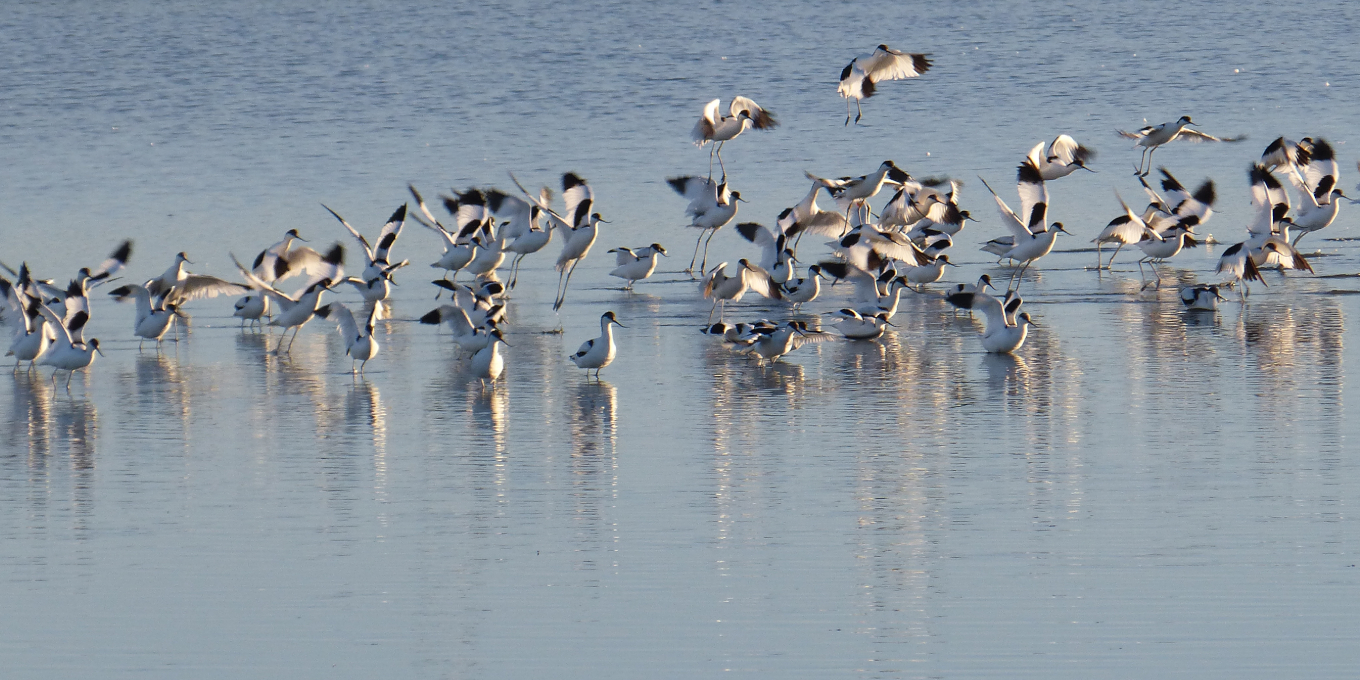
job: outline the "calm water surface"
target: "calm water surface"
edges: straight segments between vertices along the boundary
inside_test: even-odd
[[[395,251],[411,260],[366,379],[353,379],[339,337],[312,323],[283,359],[266,353],[278,337],[239,330],[224,299],[192,303],[192,320],[160,354],[129,339],[131,309],[97,298],[90,330],[108,352],[69,389],[23,371],[0,382],[0,667],[12,678],[222,677],[603,678],[744,676],[794,678],[1350,677],[1360,664],[1357,504],[1355,343],[1359,260],[1353,210],[1310,241],[1318,276],[1269,274],[1247,304],[1225,303],[1217,314],[1183,313],[1173,283],[1213,279],[1214,250],[1180,255],[1162,290],[1142,292],[1132,256],[1096,275],[1087,242],[1114,214],[1113,190],[1142,199],[1129,171],[1138,155],[1112,133],[1189,114],[1209,133],[1251,135],[1245,144],[1166,147],[1156,156],[1188,183],[1216,178],[1221,202],[1208,230],[1231,244],[1249,216],[1244,169],[1271,137],[1324,136],[1336,145],[1349,188],[1360,25],[1354,5],[1311,4],[1235,9],[1212,3],[762,5],[470,4],[114,2],[16,5],[5,13],[0,136],[11,160],[0,168],[2,259],[62,280],[130,236],[138,241],[129,277],[151,277],[185,249],[200,272],[230,275],[229,251],[247,258],[293,227],[320,244],[342,236],[320,201],[370,232],[404,199],[408,180],[426,191],[506,182],[507,169],[534,185],[573,169],[590,179],[609,224],[559,317],[551,312],[550,254],[529,258],[512,305],[505,381],[486,390],[457,362],[446,334],[412,322],[435,304],[426,281],[439,245],[412,224]],[[707,158],[686,137],[705,100],[740,93],[774,109],[783,126],[734,141],[724,154],[746,218],[767,222],[807,191],[802,173],[863,174],[888,157],[917,175],[948,174],[965,180],[965,206],[981,218],[958,237],[950,282],[1009,275],[974,248],[1002,230],[976,175],[1003,187],[1031,145],[1064,131],[1099,149],[1098,170],[1052,183],[1053,215],[1076,233],[1024,280],[1024,294],[1040,326],[1016,357],[982,353],[975,320],[952,314],[937,295],[905,296],[896,331],[878,342],[818,344],[765,369],[696,333],[709,308],[680,269],[693,236],[664,177],[704,172]],[[932,53],[936,67],[919,81],[886,84],[848,130],[833,79],[846,61],[879,42]],[[604,249],[661,241],[677,256],[632,295],[617,290]],[[608,308],[620,315],[620,355],[598,384],[565,361]],[[712,242],[718,261],[755,254],[727,229]],[[748,299],[728,309],[735,320],[787,313]],[[839,289],[809,308],[808,320],[842,305]]]

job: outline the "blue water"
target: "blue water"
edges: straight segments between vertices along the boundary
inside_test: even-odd
[[[1232,8],[1215,3],[764,5],[256,3],[15,3],[3,16],[0,195],[1,260],[62,280],[132,236],[137,242],[128,277],[152,277],[183,249],[199,272],[232,276],[229,253],[248,258],[294,227],[321,246],[344,235],[320,202],[371,234],[414,184],[428,195],[469,185],[552,184],[568,169],[588,177],[609,225],[576,277],[562,315],[550,311],[555,245],[528,260],[511,308],[505,379],[487,390],[458,363],[446,334],[412,321],[431,308],[436,238],[410,223],[394,253],[410,260],[365,379],[354,379],[338,335],[313,322],[287,358],[265,354],[279,338],[238,330],[228,299],[191,303],[192,322],[158,354],[130,339],[131,308],[97,297],[89,331],[108,353],[66,390],[43,373],[0,380],[0,650],[5,677],[594,677],[1348,677],[1360,663],[1355,505],[1353,348],[1360,260],[1352,211],[1306,242],[1317,276],[1267,273],[1268,286],[1209,315],[1181,312],[1174,283],[1214,280],[1215,248],[1178,255],[1161,290],[1144,290],[1131,255],[1097,275],[1087,241],[1117,213],[1113,192],[1140,202],[1131,146],[1112,132],[1191,115],[1207,133],[1250,136],[1243,144],[1165,146],[1156,156],[1188,184],[1215,178],[1221,202],[1206,231],[1232,244],[1249,217],[1245,169],[1272,137],[1323,136],[1335,144],[1349,189],[1359,10],[1344,3]],[[975,247],[1003,230],[977,175],[1003,188],[1032,144],[1065,132],[1098,149],[1096,169],[1051,183],[1052,215],[1074,232],[1022,282],[1027,308],[1041,325],[1014,358],[985,355],[970,321],[932,295],[906,296],[894,331],[879,342],[812,345],[765,369],[696,333],[710,309],[681,269],[694,236],[665,177],[706,172],[707,156],[687,136],[706,100],[744,93],[777,113],[779,129],[743,135],[723,149],[732,185],[748,200],[738,217],[769,223],[808,189],[802,173],[862,175],[889,157],[914,174],[958,176],[975,217],[958,238],[949,283],[1010,275]],[[885,84],[849,129],[834,80],[846,62],[880,42],[931,54],[936,66],[919,80]],[[564,360],[612,308],[622,321],[619,358],[595,384]],[[605,249],[658,241],[674,254],[634,295],[619,291]],[[710,259],[734,261],[757,253],[727,228],[714,239]],[[750,298],[728,308],[734,321],[788,313]],[[812,321],[844,303],[838,288],[808,308]],[[826,252],[810,241],[799,252],[809,262]]]

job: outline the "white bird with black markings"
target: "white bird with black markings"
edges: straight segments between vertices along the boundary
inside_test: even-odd
[[[767,130],[778,126],[778,122],[770,112],[744,96],[738,96],[733,98],[729,106],[729,116],[722,116],[719,111],[720,99],[714,99],[705,106],[701,117],[692,131],[692,137],[695,145],[701,147],[712,142],[717,142],[710,154],[709,178],[711,179],[713,156],[717,156],[724,179],[726,174],[721,157],[721,149],[724,144],[749,129]]]
[[[985,294],[973,299],[973,308],[982,310],[988,319],[980,336],[983,347],[988,353],[1010,353],[1022,347],[1027,338],[1029,326],[1037,326],[1026,312],[1019,312],[1022,302],[1021,298],[1013,291],[1008,291],[1006,297],[1000,300],[993,296]]]
[[[791,304],[794,312],[798,312],[803,304],[813,301],[819,296],[821,289],[822,270],[820,265],[815,264],[808,267],[806,278],[792,278],[783,284],[782,289],[783,299]]]
[[[1071,136],[1064,134],[1047,143],[1040,143],[1031,150],[1028,157],[1036,166],[1044,180],[1052,180],[1067,176],[1079,169],[1095,172],[1085,164],[1096,156],[1094,151],[1076,142]]]
[[[1196,284],[1198,285],[1184,287],[1179,292],[1179,298],[1187,310],[1198,311],[1213,311],[1217,309],[1217,303],[1225,299],[1220,293],[1219,286],[1210,284]]]
[[[721,263],[708,272],[703,282],[702,292],[705,298],[713,300],[713,304],[708,321],[711,322],[713,313],[721,307],[720,320],[725,319],[725,305],[727,301],[739,302],[749,289],[764,297],[775,300],[783,299],[779,284],[773,281],[768,272],[744,259],[738,260],[738,272],[730,277],[726,272],[727,262]]]
[[[896,166],[892,160],[884,160],[878,169],[867,175],[855,177],[844,177],[836,179],[822,178],[805,171],[805,176],[814,182],[821,183],[836,201],[838,206],[844,213],[847,224],[851,223],[851,211],[858,207],[861,212],[857,214],[861,222],[867,222],[867,202],[879,193],[885,183],[899,185],[912,180],[911,176]]]
[[[817,194],[827,188],[820,178],[813,181],[810,191],[799,203],[782,211],[778,218],[777,225],[779,229],[786,237],[795,239],[795,247],[803,233],[814,233],[833,238],[841,238],[850,227],[842,213],[822,210],[817,203]]]
[[[595,376],[598,381],[600,369],[609,365],[615,359],[617,352],[617,346],[614,339],[612,327],[616,325],[626,327],[617,320],[613,311],[608,311],[600,317],[601,336],[584,342],[575,353],[568,357],[578,368],[586,369],[587,379],[590,375],[590,370],[595,370]]]
[[[500,351],[500,345],[506,345],[501,331],[495,327],[484,330],[485,345],[474,353],[470,362],[470,369],[481,381],[484,388],[490,384],[494,384],[503,372],[505,367],[505,360]]]
[[[459,224],[451,231],[435,218],[413,185],[408,185],[408,189],[416,201],[420,213],[410,213],[416,222],[439,235],[444,246],[444,250],[439,260],[431,264],[430,267],[444,270],[444,280],[449,280],[449,272],[453,273],[453,281],[456,281],[458,273],[474,259],[477,251],[477,244],[472,241],[473,236],[482,225],[480,221]],[[451,210],[456,217],[461,216],[456,200],[448,199],[453,202]]]
[[[147,281],[144,285],[152,297],[164,298],[166,303],[181,306],[190,301],[226,294],[244,294],[250,291],[248,286],[208,275],[189,274],[184,268],[185,263],[193,264],[183,251],[176,255],[175,262],[160,276]]]
[[[834,336],[827,332],[810,330],[804,321],[790,321],[771,330],[766,327],[755,326],[738,339],[749,344],[747,351],[755,355],[763,366],[764,361],[776,362],[785,355],[805,345],[834,339]]]
[[[274,353],[279,354],[291,351],[291,347],[301,327],[314,318],[317,309],[320,305],[321,295],[331,287],[333,281],[327,277],[314,282],[295,296],[283,293],[257,277],[232,255],[232,259],[242,274],[256,291],[271,298],[273,303],[280,311],[267,325],[284,328]],[[289,328],[294,329],[293,339],[289,341],[287,351],[283,347],[283,341]]]
[[[1182,139],[1194,142],[1237,142],[1246,139],[1245,135],[1233,137],[1219,137],[1186,127],[1195,124],[1189,116],[1181,116],[1178,120],[1153,126],[1148,126],[1133,132],[1119,130],[1115,131],[1123,137],[1135,140],[1134,146],[1143,148],[1143,154],[1134,174],[1145,177],[1150,172],[1152,155],[1157,148],[1172,141]]]
[[[658,256],[668,256],[664,247],[656,243],[647,246],[633,249],[625,247],[614,248],[607,252],[616,254],[616,267],[610,271],[610,275],[626,281],[625,290],[632,290],[633,285],[636,281],[643,280],[651,276],[657,266]]]
[[[136,305],[136,311],[133,327],[135,335],[139,337],[139,352],[146,339],[155,340],[159,352],[163,337],[173,324],[175,316],[175,306],[165,302],[164,298],[153,301],[146,287],[136,284],[128,284],[110,291],[110,295],[121,302],[134,298]]]
[[[40,310],[42,299],[27,294],[31,284],[26,263],[20,266],[18,282],[14,284],[0,276],[0,293],[4,298],[4,303],[0,307],[0,322],[11,327],[12,337],[5,356],[14,356],[16,360],[15,371],[22,361],[29,361],[31,370],[37,357],[47,350],[55,333],[45,328],[47,322]]]
[[[1290,229],[1296,234],[1292,244],[1295,248],[1303,236],[1329,226],[1336,219],[1342,198],[1352,202],[1339,187],[1339,167],[1335,159],[1334,150],[1328,142],[1319,138],[1314,141],[1307,155],[1292,167],[1287,176],[1299,191],[1300,199],[1292,217]]]
[[[739,192],[731,190],[727,182],[716,183],[711,178],[706,179],[695,176],[683,176],[666,179],[667,183],[679,194],[690,201],[685,213],[693,218],[688,226],[701,230],[691,262],[684,272],[693,274],[695,261],[699,259],[699,245],[703,243],[704,256],[700,263],[699,271],[706,271],[706,259],[708,244],[719,229],[731,222],[734,218],[738,209],[737,203],[743,200]],[[707,241],[703,240],[706,233],[708,236]]]
[[[1048,193],[1037,167],[1028,159],[1018,167],[1017,184],[1021,200],[1021,214],[1017,215],[983,179],[984,184],[995,199],[1003,223],[1013,235],[994,239],[983,246],[983,250],[1022,264],[1013,272],[1008,289],[1013,289],[1013,285],[1024,273],[1033,262],[1051,252],[1059,232],[1068,233],[1060,222],[1047,223]]]
[[[316,308],[315,315],[325,319],[332,319],[336,322],[338,331],[344,340],[347,354],[352,360],[351,374],[356,372],[352,362],[359,362],[357,374],[363,374],[366,363],[378,353],[380,346],[373,334],[379,311],[374,307],[368,313],[363,327],[359,327],[353,314],[344,304],[335,302]]]
[[[67,390],[75,370],[87,369],[93,363],[95,353],[102,354],[98,339],[91,339],[83,343],[73,343],[69,328],[65,326],[52,310],[41,304],[38,311],[46,320],[49,327],[55,330],[55,338],[47,350],[37,360],[37,364],[55,367],[51,378],[55,385],[57,371],[68,370]],[[77,327],[83,326],[85,319],[82,312],[74,319]]]
[[[888,326],[892,325],[887,314],[882,312],[874,314],[863,315],[851,308],[843,308],[832,314],[841,320],[835,326],[836,330],[849,340],[873,340],[882,336]]]
[[[559,273],[559,286],[553,310],[558,311],[564,303],[571,276],[577,266],[588,254],[598,236],[598,224],[607,223],[598,212],[593,212],[593,190],[584,179],[574,173],[565,173],[562,178],[563,196],[566,210],[563,214],[566,221],[564,228],[569,228],[563,239],[563,246],[556,263],[556,268]]]
[[[1116,192],[1116,197],[1121,206],[1122,213],[1109,222],[1107,226],[1090,242],[1096,244],[1097,260],[1097,270],[1111,268],[1114,259],[1125,245],[1140,243],[1145,238],[1145,234],[1150,230],[1139,215],[1134,213]],[[1102,265],[1101,245],[1105,243],[1114,243],[1118,244],[1115,251],[1107,262]]]
[[[954,309],[956,315],[959,309],[968,310],[971,317],[973,306],[973,302],[983,295],[987,289],[993,288],[990,277],[984,273],[972,287],[966,284],[958,284],[945,295],[945,299]]]
[[[360,277],[349,277],[343,281],[354,285],[366,302],[372,305],[381,317],[385,317],[386,301],[390,296],[393,272],[402,267],[409,265],[409,260],[391,263],[389,259],[391,250],[400,235],[407,215],[407,206],[404,202],[388,219],[380,231],[376,244],[373,245],[341,216],[333,210],[323,204],[324,208],[329,212],[359,241],[366,259],[366,265]]]
[[[861,101],[872,96],[877,92],[877,83],[885,81],[915,78],[928,71],[932,64],[927,54],[906,53],[881,44],[871,53],[856,57],[841,72],[838,93],[847,100],[847,115],[845,125],[850,124],[849,101],[854,100],[857,112],[855,118],[856,125],[862,117]]]
[[[768,228],[758,223],[750,222],[737,225],[736,230],[743,239],[760,247],[762,251],[759,266],[769,272],[775,283],[783,284],[791,278],[794,259],[793,251],[787,247],[787,240],[784,234],[776,234]]]

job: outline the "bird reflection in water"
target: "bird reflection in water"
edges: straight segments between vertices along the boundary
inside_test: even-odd
[[[44,374],[36,371],[30,374],[19,374],[14,377],[13,408],[8,426],[9,432],[8,442],[27,442],[27,465],[32,469],[46,469],[56,458],[69,457],[69,468],[78,471],[88,471],[94,469],[98,428],[98,412],[93,402],[85,398],[77,398],[59,391]]]
[[[381,504],[388,502],[386,493],[388,484],[387,435],[387,408],[383,405],[380,393],[375,384],[365,379],[353,383],[346,395],[345,410],[347,427],[369,440],[373,448],[374,485],[375,499]]]
[[[613,564],[613,560],[603,553],[613,552],[617,536],[617,524],[607,514],[617,501],[617,390],[610,382],[598,380],[576,384],[569,406],[569,428],[572,446],[570,457],[570,482],[574,508],[573,519],[580,527],[577,536],[581,545],[581,568],[588,570]]]

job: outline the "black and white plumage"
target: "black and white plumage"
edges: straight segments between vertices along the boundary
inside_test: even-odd
[[[835,337],[829,333],[809,329],[805,321],[790,321],[769,331],[766,327],[753,327],[738,339],[748,345],[747,351],[758,357],[762,364],[766,361],[777,361],[783,356],[807,344],[831,340]]]
[[[54,330],[55,337],[47,350],[37,358],[37,364],[53,366],[52,380],[55,385],[56,373],[61,370],[69,371],[66,386],[68,390],[75,370],[87,369],[92,364],[96,353],[102,354],[98,340],[93,338],[85,342],[73,342],[70,332],[73,325],[77,330],[83,326],[88,317],[82,312],[77,313],[71,322],[64,325],[51,309],[41,304],[38,311],[46,319],[48,327]]]
[[[794,258],[793,251],[787,247],[787,238],[783,233],[777,234],[760,223],[749,222],[736,225],[736,230],[745,240],[762,248],[760,267],[768,271],[775,282],[782,285],[791,278]]]
[[[1153,126],[1147,126],[1133,132],[1119,130],[1115,131],[1123,137],[1135,140],[1135,147],[1142,147],[1143,154],[1134,174],[1145,177],[1150,171],[1152,156],[1156,148],[1175,140],[1182,139],[1194,142],[1238,142],[1246,139],[1245,135],[1233,137],[1217,137],[1200,131],[1186,128],[1195,124],[1189,116],[1181,116],[1178,120]]]
[[[232,255],[232,260],[252,287],[260,294],[269,296],[272,304],[279,309],[279,313],[271,319],[268,325],[283,328],[285,332],[281,334],[279,344],[274,350],[276,354],[291,351],[291,347],[302,327],[314,317],[323,293],[330,289],[333,281],[327,277],[312,283],[306,288],[295,295],[290,295],[280,291],[257,277]],[[293,338],[289,341],[287,351],[283,347],[283,341],[288,328],[294,328]]]
[[[886,313],[863,315],[851,308],[843,308],[832,314],[840,319],[834,328],[849,340],[873,340],[882,336],[888,326],[892,326]]]
[[[703,282],[702,292],[705,298],[713,300],[713,306],[710,312],[709,321],[711,322],[713,312],[721,306],[720,321],[724,318],[726,301],[739,301],[749,289],[764,297],[775,300],[782,299],[781,287],[770,276],[768,272],[744,259],[738,260],[738,272],[730,277],[726,272],[727,262],[721,263],[708,272]]]
[[[693,274],[695,260],[700,261],[700,271],[706,271],[706,258],[708,245],[717,231],[734,219],[738,209],[737,203],[744,200],[737,191],[732,191],[726,181],[719,182],[695,176],[670,177],[666,180],[673,190],[690,201],[685,213],[693,218],[688,226],[701,230],[691,262],[684,272]],[[704,247],[703,260],[699,259],[699,247],[702,240]],[[703,239],[707,232],[707,240]]]
[[[1339,187],[1339,169],[1332,146],[1323,139],[1314,139],[1307,153],[1300,153],[1298,162],[1294,164],[1287,176],[1300,193],[1300,199],[1291,220],[1291,230],[1295,231],[1294,247],[1304,235],[1327,227],[1336,219],[1342,199],[1350,200]]]
[[[1114,259],[1123,246],[1138,243],[1144,240],[1149,228],[1139,215],[1134,213],[1116,191],[1116,197],[1121,205],[1122,213],[1110,221],[1107,225],[1091,242],[1096,244],[1097,260],[1097,270],[1102,268],[1109,269],[1112,265]],[[1108,261],[1101,265],[1101,245],[1106,243],[1114,243],[1118,246]]]
[[[984,274],[979,279],[972,287],[966,284],[958,284],[945,295],[945,299],[955,310],[955,314],[959,309],[968,310],[971,316],[974,301],[988,289],[993,287],[989,276]]]
[[[148,280],[144,285],[152,297],[162,298],[169,304],[180,306],[190,301],[226,294],[244,294],[249,292],[249,286],[242,284],[234,283],[214,276],[191,274],[184,270],[185,263],[193,264],[183,251],[176,255],[175,262],[161,276]]]
[[[1225,298],[1221,295],[1219,286],[1210,284],[1196,284],[1198,285],[1184,287],[1179,292],[1179,298],[1186,309],[1196,311],[1212,311],[1217,309],[1217,303]]]
[[[817,194],[827,188],[820,178],[814,180],[808,194],[797,204],[782,211],[777,220],[777,227],[785,236],[799,240],[804,232],[818,234],[834,238],[838,238],[844,235],[849,226],[843,214],[822,210],[817,203]]]
[[[724,179],[726,175],[720,152],[725,142],[734,138],[749,129],[767,130],[778,126],[778,122],[770,112],[743,95],[732,98],[729,108],[730,116],[722,116],[719,111],[720,99],[715,99],[705,105],[702,116],[693,129],[692,136],[695,145],[701,147],[711,142],[717,142],[710,154],[709,176],[711,180],[713,155],[717,155]]]
[[[1095,157],[1095,151],[1076,142],[1071,136],[1062,134],[1050,142],[1037,144],[1029,153],[1028,159],[1033,162],[1040,172],[1044,180],[1054,180],[1068,175],[1079,169],[1083,169],[1093,172],[1085,163]]]
[[[153,301],[147,289],[143,286],[136,284],[128,284],[110,291],[110,295],[121,302],[133,298],[136,303],[136,312],[133,325],[134,335],[139,336],[139,352],[143,343],[147,338],[156,341],[159,350],[162,339],[173,323],[176,315],[174,305],[166,303],[164,297]]]
[[[409,259],[394,263],[390,261],[390,251],[400,235],[408,212],[407,206],[404,202],[400,207],[396,209],[381,228],[376,242],[372,244],[340,215],[323,204],[326,209],[359,241],[366,259],[366,266],[360,277],[350,277],[344,281],[354,284],[365,300],[382,315],[386,306],[385,302],[390,295],[393,272],[402,267],[409,265]]]
[[[358,325],[352,312],[344,304],[334,302],[318,307],[315,311],[316,316],[326,319],[332,319],[336,322],[338,331],[344,340],[346,348],[346,354],[350,356],[353,362],[359,362],[357,373],[363,374],[366,363],[378,353],[380,346],[374,335],[375,324],[378,319],[378,310],[376,306],[370,308],[363,326]],[[353,363],[351,373],[355,372]]]
[[[660,244],[654,243],[648,246],[637,248],[618,247],[607,252],[616,254],[616,268],[611,271],[609,275],[626,280],[625,290],[631,290],[634,282],[648,278],[655,270],[658,261],[657,256],[667,256],[666,250]]]
[[[1021,214],[1016,214],[983,179],[983,184],[992,193],[1004,225],[1011,231],[1011,235],[994,239],[983,246],[982,250],[998,255],[1002,259],[1008,258],[1023,264],[1012,274],[1011,283],[1015,282],[1033,262],[1051,252],[1059,232],[1068,233],[1060,222],[1047,223],[1048,193],[1037,167],[1028,159],[1018,168],[1017,183],[1022,205]]]
[[[928,54],[905,53],[880,43],[872,53],[858,56],[841,71],[837,92],[847,100],[847,115],[845,125],[850,123],[849,100],[855,101],[856,110],[855,123],[859,122],[862,117],[861,101],[874,95],[877,90],[877,83],[885,81],[915,78],[928,71],[932,64]]]
[[[814,182],[822,184],[844,212],[847,223],[850,223],[850,211],[858,205],[867,213],[867,201],[877,195],[886,182],[898,185],[911,180],[911,176],[896,166],[892,160],[884,160],[878,169],[867,175],[855,177],[844,177],[836,179],[822,178],[805,171],[805,176]]]
[[[1268,286],[1265,282],[1252,258],[1250,249],[1247,242],[1241,242],[1228,247],[1221,256],[1215,271],[1221,274],[1226,273],[1225,284],[1232,285],[1241,282],[1240,294],[1244,297],[1249,294],[1248,286],[1250,281],[1254,280]],[[1266,244],[1273,248],[1274,244]]]
[[[31,281],[26,263],[21,265],[16,283],[12,283],[0,275],[0,295],[4,298],[0,306],[0,325],[9,326],[12,336],[5,356],[15,356],[15,371],[22,361],[29,361],[31,370],[37,357],[46,351],[55,333],[43,327],[48,323],[40,310],[42,303],[41,298],[30,294]]]
[[[608,311],[600,317],[601,336],[584,342],[569,358],[578,368],[586,369],[587,379],[591,369],[595,369],[595,376],[598,381],[600,369],[611,364],[617,354],[617,346],[614,340],[612,327],[616,325],[624,327],[622,323],[618,321],[613,311]]]
[[[419,224],[434,232],[439,236],[444,247],[443,253],[438,261],[431,263],[430,267],[445,270],[444,278],[448,280],[448,276],[451,271],[455,282],[459,272],[473,260],[476,254],[477,247],[472,241],[472,236],[481,226],[480,222],[468,226],[466,230],[456,227],[451,231],[435,218],[413,185],[408,185],[408,189],[416,201],[419,212],[408,214]],[[453,213],[457,214],[457,205]]]
[[[782,289],[783,298],[793,306],[793,311],[797,312],[803,304],[814,300],[820,295],[822,271],[820,265],[815,264],[808,267],[806,278],[792,278],[783,284]]]

